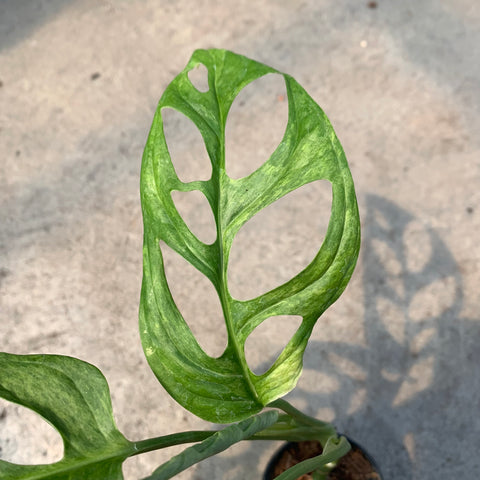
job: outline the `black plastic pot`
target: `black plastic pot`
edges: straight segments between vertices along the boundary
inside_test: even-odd
[[[347,436],[346,437],[352,447],[351,451],[340,461],[338,466],[332,470],[332,475],[336,470],[339,474],[339,469],[344,469],[347,457],[353,455],[357,455],[360,453],[363,458],[372,466],[374,471],[367,480],[385,480],[381,473],[378,465],[371,455],[360,445]],[[306,442],[288,442],[281,447],[274,455],[268,464],[264,473],[263,480],[274,480],[274,475],[275,467],[281,460],[284,455],[289,451],[294,455],[299,444],[308,443]],[[339,464],[344,461],[343,465]],[[354,479],[358,477],[350,477]]]

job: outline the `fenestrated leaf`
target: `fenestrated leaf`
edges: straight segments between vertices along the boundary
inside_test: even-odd
[[[55,427],[62,437],[64,444],[64,457],[60,461],[45,465],[20,465],[0,460],[0,479],[5,480],[89,480],[93,479],[112,480],[123,480],[121,465],[123,461],[134,452],[134,446],[118,430],[114,422],[109,389],[105,378],[97,368],[90,364],[74,358],[56,355],[16,355],[0,352],[0,397],[27,407],[38,413]]]
[[[162,384],[179,403],[202,418],[219,423],[233,422],[258,412],[264,406],[294,388],[302,368],[303,353],[316,320],[340,295],[348,283],[357,259],[360,239],[359,219],[353,183],[343,150],[325,114],[299,84],[291,77],[257,62],[224,50],[197,50],[186,67],[168,86],[160,101],[146,146],[142,163],[141,192],[144,223],[144,271],[140,308],[140,329],[143,347],[150,366]],[[242,302],[232,298],[228,290],[227,275],[229,254],[235,234],[257,212],[303,184],[323,179],[331,181],[333,197],[330,221],[325,239],[313,261],[300,273],[279,287],[256,298]],[[233,181],[225,172],[225,129],[229,108],[242,87],[268,73],[282,74],[287,88],[289,112],[285,134],[277,149],[263,165],[247,177]],[[180,254],[211,281],[217,291],[223,309],[228,337],[228,346],[220,358],[212,358],[202,350],[173,301],[165,275],[160,240]],[[193,121],[203,137],[212,165],[212,177],[206,181],[181,182],[175,172],[165,140],[161,111],[165,107],[175,108]],[[279,315],[301,315],[302,323],[269,371],[259,376],[252,374],[245,360],[244,345],[247,338],[264,319]],[[185,191],[200,190],[208,200],[216,222],[217,240],[208,246],[193,235],[175,208],[171,195],[174,190]],[[188,72],[200,63],[208,69],[208,92],[200,92],[189,81]]]
[[[205,440],[186,449],[155,470],[150,476],[143,480],[166,480],[171,478],[195,464],[207,458],[217,454],[225,450],[237,442],[244,440],[274,424],[278,418],[278,412],[274,410],[270,410],[242,421],[237,424],[230,425],[222,430],[217,432]]]

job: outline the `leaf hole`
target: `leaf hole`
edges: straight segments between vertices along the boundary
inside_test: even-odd
[[[171,192],[172,198],[177,209],[188,227],[197,238],[205,243],[210,244],[214,242],[217,236],[214,216],[207,199],[203,193],[197,190],[185,192],[175,190]]]
[[[403,345],[407,339],[406,336],[406,314],[399,305],[389,299],[382,297],[377,297],[376,302],[376,306],[379,318],[381,318],[385,329],[389,335],[391,340],[393,339],[398,345]]]
[[[413,220],[406,227],[403,234],[403,240],[405,248],[406,265],[409,272],[413,272],[417,273],[422,271],[431,259],[432,249],[431,238],[426,228],[419,221]]]
[[[284,196],[255,215],[240,229],[233,242],[230,257],[228,273],[229,288],[232,296],[240,300],[245,300],[256,297],[288,281],[308,266],[317,254],[325,237],[330,217],[332,192],[330,182],[322,180],[307,184]]]
[[[411,320],[417,322],[424,320],[441,317],[446,311],[454,306],[457,299],[457,283],[453,276],[439,278],[417,290],[411,299],[408,312]]]
[[[62,459],[64,454],[64,447],[62,439],[58,431],[39,415],[28,408],[0,399],[0,458],[6,461],[23,465],[48,464],[56,462]]]
[[[393,276],[397,276],[401,275],[403,271],[403,267],[394,249],[387,243],[374,237],[371,241],[371,247],[379,264],[383,267],[386,273]]]
[[[328,358],[332,365],[334,365],[340,373],[357,381],[360,382],[366,381],[367,375],[361,364],[347,358],[332,351],[328,353]]]
[[[321,386],[322,394],[323,398],[328,398],[328,396],[332,396],[335,392],[342,392],[342,387],[341,376],[334,372],[329,373],[317,369],[313,369],[309,374],[308,380],[304,378],[300,378],[299,386],[303,391],[311,393],[319,394],[319,386]],[[329,422],[332,418],[331,416],[315,413],[315,417]],[[343,391],[341,395],[344,395]]]
[[[416,336],[412,338],[410,346],[410,350],[412,354],[417,356],[421,355],[424,350],[431,346],[435,347],[436,343],[438,346],[438,340],[437,336],[438,332],[436,328],[427,328],[420,331]]]
[[[182,257],[164,243],[160,241],[160,245],[164,261],[166,278],[173,298],[185,321],[200,345],[207,354],[213,357],[218,357],[223,353],[227,345],[227,334],[220,302],[215,289],[211,282],[194,267]]]
[[[386,232],[390,231],[392,228],[391,222],[381,210],[375,208],[374,213],[374,217],[376,224],[377,227],[385,231]]]
[[[285,132],[288,119],[288,104],[284,77],[278,74],[267,74],[244,87],[234,101],[229,112],[226,128],[226,136],[225,145],[227,174],[232,178],[237,179],[247,176],[263,164],[277,148],[282,139]]]
[[[202,137],[196,125],[186,116],[177,110],[170,108],[162,108],[161,112],[162,116],[165,137],[169,152],[176,174],[181,181],[186,183],[198,180],[207,180],[211,177],[212,169],[208,154]]]
[[[367,404],[368,398],[367,393],[368,393],[366,388],[356,388],[350,398],[349,407],[348,405],[347,415],[352,415],[361,410]]]
[[[395,408],[418,396],[422,392],[427,391],[432,384],[434,376],[435,357],[432,355],[425,358],[422,358],[411,367],[405,379],[400,386],[396,396],[392,403]]]
[[[208,79],[208,70],[205,65],[200,63],[194,67],[188,72],[188,76],[189,80],[195,88],[199,91],[203,93],[208,92],[209,88]]]
[[[245,343],[245,356],[249,367],[255,375],[260,375],[266,372],[271,367],[302,323],[302,317],[297,315],[278,315],[266,319],[250,334]]]

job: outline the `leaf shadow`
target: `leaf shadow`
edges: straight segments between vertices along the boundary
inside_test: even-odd
[[[47,2],[31,2],[28,0],[3,0],[0,6],[0,50],[12,47],[23,40],[31,36],[34,32],[59,14],[68,5],[76,2],[76,0],[55,0]]]
[[[380,463],[385,477],[395,479],[411,478],[434,479],[443,465],[463,456],[463,446],[457,442],[445,442],[440,439],[462,438],[461,431],[475,412],[469,400],[478,390],[478,380],[471,382],[480,355],[473,339],[480,334],[478,321],[462,317],[463,297],[462,276],[452,254],[437,232],[426,225],[422,226],[413,215],[382,197],[368,194],[363,239],[363,268],[364,324],[365,346],[353,346],[349,343],[337,344],[314,342],[305,363],[306,370],[315,369],[319,362],[327,373],[337,378],[340,388],[326,398],[296,390],[295,395],[306,396],[308,403],[333,407],[337,427],[364,445]],[[364,380],[355,382],[327,358],[330,351],[334,351],[357,365],[365,374]],[[416,225],[414,232],[422,228],[423,243],[415,247],[425,255],[412,262],[409,258],[407,233],[412,234],[411,224]],[[361,388],[366,392],[360,405],[351,413],[351,399]],[[389,302],[396,311],[393,319],[384,315],[381,305],[383,301]],[[374,242],[385,245],[394,259],[382,259]],[[402,335],[395,335],[389,324],[392,320],[401,327]],[[469,433],[473,439],[480,432],[478,422]]]
[[[362,282],[364,308],[363,339],[354,344],[347,340],[343,342],[311,341],[305,355],[304,368],[306,378],[319,371],[334,382],[334,391],[322,392],[322,385],[316,382],[312,386],[301,380],[288,399],[294,404],[306,405],[306,413],[321,417],[317,412],[332,411],[336,428],[361,444],[377,460],[385,477],[395,480],[408,479],[435,479],[441,470],[449,476],[463,472],[467,463],[474,472],[476,459],[468,458],[465,445],[478,440],[480,426],[471,401],[480,389],[480,380],[475,372],[480,361],[480,352],[474,340],[480,337],[480,321],[462,317],[464,298],[461,272],[451,252],[437,232],[427,225],[422,226],[412,214],[384,198],[370,194],[366,198],[366,213],[363,231]],[[252,442],[228,456],[216,458],[214,466],[225,472],[223,478],[243,478],[233,472],[239,463],[253,467],[256,461],[259,476],[264,466],[267,452],[272,452],[271,446]],[[411,242],[421,228],[422,245],[417,245],[423,255],[411,251]],[[382,304],[389,301],[396,313],[392,318],[385,314]],[[202,479],[205,466],[200,465],[194,479]],[[390,257],[381,254],[378,244],[386,246]],[[211,472],[212,464],[206,466]]]

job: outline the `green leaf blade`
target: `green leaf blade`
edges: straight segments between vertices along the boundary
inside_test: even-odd
[[[77,461],[62,461],[61,466],[58,463],[46,465],[20,465],[14,464],[0,460],[0,472],[2,480],[91,480],[95,479],[110,480],[123,480],[123,476],[121,463],[122,461],[107,459],[102,461],[87,459],[84,463]]]
[[[221,50],[203,50],[195,52],[185,69],[168,86],[160,102],[145,149],[141,179],[145,239],[144,246],[144,272],[140,311],[140,328],[143,347],[152,370],[171,395],[182,405],[197,415],[212,422],[229,423],[259,412],[263,406],[287,393],[294,387],[302,369],[303,353],[317,319],[342,293],[353,271],[359,251],[360,236],[358,211],[353,183],[344,152],[324,112],[293,78],[245,57]],[[262,209],[304,184],[325,179],[331,182],[333,197],[331,215],[326,237],[315,258],[304,270],[284,284],[256,298],[243,302],[233,299],[228,291],[227,276],[229,256],[233,241],[240,228]],[[288,122],[283,139],[269,159],[249,176],[236,180],[229,178],[225,170],[225,127],[230,106],[242,87],[268,73],[282,74],[287,88],[289,107]],[[210,358],[200,347],[175,304],[165,276],[160,241],[164,242],[210,279],[218,294],[223,309],[228,337],[228,348],[220,358]],[[161,110],[166,107],[177,108],[196,124],[204,140],[212,165],[212,177],[207,181],[184,184],[176,176],[163,133]],[[261,376],[254,375],[245,363],[244,342],[257,326],[269,317],[277,315],[302,315],[303,322],[273,366]],[[171,200],[171,191],[198,189],[208,198],[217,227],[217,238],[213,245],[204,245],[188,229]],[[202,62],[208,70],[209,92],[198,92],[188,79],[188,70]]]
[[[0,352],[0,397],[27,407],[39,414],[56,428],[62,437],[64,445],[64,458],[58,462],[46,465],[19,465],[0,460],[0,478],[7,480],[34,480],[41,479],[78,480],[90,478],[101,478],[112,480],[123,480],[121,468],[123,460],[133,453],[133,446],[117,429],[114,421],[108,385],[101,372],[92,365],[74,358],[56,355],[16,355]],[[101,477],[93,475],[101,472]]]

